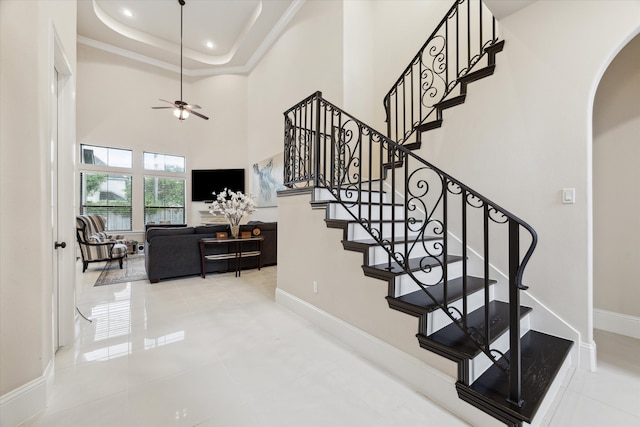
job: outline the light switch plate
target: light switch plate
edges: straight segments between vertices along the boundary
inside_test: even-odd
[[[565,204],[574,204],[575,202],[575,188],[565,188],[563,189],[562,190],[562,203]]]

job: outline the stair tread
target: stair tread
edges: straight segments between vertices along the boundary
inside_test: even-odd
[[[403,161],[401,160],[398,161],[385,163],[383,163],[383,167],[387,169],[393,168],[393,167],[397,168],[401,168],[403,165]]]
[[[466,99],[466,95],[462,94],[462,95],[455,96],[444,100],[436,104],[436,108],[443,110],[464,103],[465,99]]]
[[[509,386],[508,377],[497,367],[493,366],[484,373],[470,386],[459,385],[458,388],[468,388],[476,394],[481,395],[485,400],[489,400],[502,409],[525,422],[531,422],[548,389],[574,343],[571,341],[532,330],[526,333],[521,340],[521,348],[522,360],[521,364],[522,378],[522,391],[521,396],[524,403],[521,408],[507,401]],[[508,351],[506,357],[510,356]]]
[[[442,256],[433,257],[435,256],[427,256],[415,258],[410,258],[408,261],[408,267],[410,271],[417,271],[430,266],[438,266],[458,261],[462,259],[462,256],[447,255],[445,260]],[[382,271],[391,275],[404,274],[404,269],[396,262],[394,261],[390,263],[383,263],[370,266],[363,266],[363,268]]]
[[[421,289],[411,293],[397,297],[386,297],[390,304],[399,303],[405,306],[413,306],[413,310],[418,314],[425,312],[430,312],[438,308],[438,304]],[[462,297],[462,292],[463,278],[459,277],[448,281],[447,298],[449,303],[456,301]],[[467,276],[467,293],[472,293],[484,287],[484,279],[472,276]],[[429,287],[428,290],[438,303],[444,303],[444,286],[443,283]],[[490,280],[491,284],[495,283],[495,280]]]
[[[462,357],[471,359],[481,352],[479,348],[474,344],[470,337],[463,332],[456,324],[449,324],[449,325],[435,332],[427,337],[423,335],[419,337],[421,341],[427,340],[435,342],[452,349]],[[491,343],[509,329],[509,304],[504,302],[494,300],[489,303],[489,317],[491,320],[489,333]],[[470,328],[476,328],[480,331],[484,331],[485,324],[484,317],[484,305],[468,314],[467,319],[467,326]],[[528,307],[521,307],[521,318],[532,310]]]
[[[429,130],[438,128],[442,126],[442,119],[438,119],[433,121],[423,123],[415,127],[416,132],[424,132]]]
[[[405,142],[403,145],[406,149],[411,150],[411,151],[420,149],[421,145],[421,142],[419,141],[414,141],[416,142],[408,143]]]
[[[495,65],[491,65],[482,68],[473,72],[471,72],[460,78],[459,81],[466,84],[476,81],[488,76],[492,75],[495,69]]]
[[[502,51],[504,47],[505,42],[506,41],[502,40],[498,42],[485,48],[485,51],[488,52],[492,52],[496,53]]]

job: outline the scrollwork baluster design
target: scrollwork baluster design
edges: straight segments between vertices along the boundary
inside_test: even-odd
[[[387,126],[387,136],[401,144],[405,143],[415,133],[414,128],[425,121],[436,111],[436,105],[447,97],[459,83],[459,79],[467,75],[486,53],[485,49],[497,42],[494,17],[485,11],[482,2],[478,2],[478,8],[470,8],[471,0],[456,0],[436,28],[403,72],[384,98]]]

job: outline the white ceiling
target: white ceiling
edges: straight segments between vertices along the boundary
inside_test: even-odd
[[[537,0],[484,0],[484,4],[489,8],[496,19],[499,20],[517,12],[535,2]]]
[[[186,0],[183,9],[183,66],[185,75],[198,76],[233,73],[247,73],[268,49],[302,5],[305,0]],[[177,0],[81,0],[77,2],[78,18],[77,28],[78,42],[119,55],[176,72],[180,72],[180,4]],[[132,17],[125,16],[125,10],[130,10]],[[205,46],[208,41],[214,44],[212,48]]]

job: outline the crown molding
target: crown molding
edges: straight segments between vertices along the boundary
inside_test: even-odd
[[[221,66],[202,68],[183,68],[183,74],[190,77],[201,77],[228,74],[248,74],[269,50],[286,28],[289,23],[303,6],[306,0],[294,0],[289,7],[261,43],[250,58],[244,65],[236,66]],[[179,74],[181,70],[179,66],[137,53],[86,37],[78,35],[77,40],[78,43],[135,61],[149,65]]]

